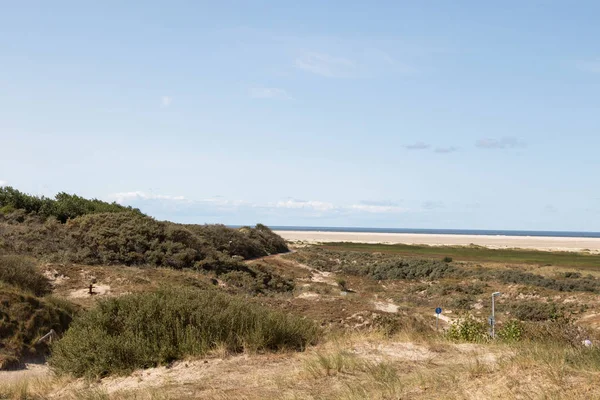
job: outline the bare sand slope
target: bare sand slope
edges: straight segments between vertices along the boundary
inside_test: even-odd
[[[369,243],[410,244],[421,244],[442,246],[446,245],[455,246],[474,244],[491,248],[513,248],[534,249],[554,251],[579,251],[588,250],[595,253],[600,252],[600,238],[547,237],[496,236],[476,235],[425,234],[344,232],[298,231],[275,231],[286,240],[295,241],[320,242],[346,242]]]

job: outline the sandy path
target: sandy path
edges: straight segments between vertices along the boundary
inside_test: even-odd
[[[517,248],[562,251],[576,251],[589,250],[596,253],[600,253],[600,238],[545,237],[498,236],[478,235],[421,234],[354,232],[291,231],[275,231],[286,240],[295,241],[320,242],[342,242],[375,243],[405,244],[448,245],[468,245],[472,244],[494,248]]]

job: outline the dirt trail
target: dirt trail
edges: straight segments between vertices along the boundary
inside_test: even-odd
[[[333,273],[319,270],[309,266],[292,260],[288,260],[282,257],[282,254],[278,254],[276,255],[268,256],[261,259],[266,261],[270,259],[276,260],[282,264],[290,266],[297,267],[307,270],[311,272],[310,282],[323,283],[337,287],[338,285],[335,280]]]

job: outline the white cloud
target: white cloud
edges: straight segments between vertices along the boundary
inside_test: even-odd
[[[435,153],[443,154],[447,154],[452,153],[458,151],[458,148],[451,146],[449,147],[438,147],[434,149]]]
[[[258,99],[272,99],[289,100],[293,98],[283,89],[277,88],[255,87],[250,89],[250,97]]]
[[[3,180],[0,180],[0,187],[7,186],[8,184],[8,182]]]
[[[311,209],[319,211],[331,211],[336,209],[337,207],[331,203],[318,201],[307,201],[290,199],[285,201],[279,201],[273,205],[277,208],[300,209]]]
[[[430,145],[423,142],[416,142],[416,143],[408,145],[403,146],[405,149],[410,150],[423,150],[428,149],[431,147]]]
[[[165,96],[167,95],[163,96],[162,95],[161,101],[161,105],[166,108],[170,106],[173,102],[173,98],[170,96]]]
[[[481,139],[476,142],[476,147],[483,149],[509,149],[525,147],[525,143],[517,138],[513,137],[504,137],[499,139],[491,138],[487,138]]]
[[[358,204],[354,204],[349,207],[351,210],[355,210],[362,211],[370,213],[398,213],[408,211],[402,207],[387,205],[380,205]]]
[[[595,60],[587,61],[579,61],[576,63],[576,67],[580,70],[582,71],[596,73],[600,73],[600,58],[596,58]]]
[[[295,59],[295,66],[300,69],[309,72],[326,77],[335,78],[346,78],[354,76],[356,73],[356,64],[351,60],[322,53],[307,52]]]
[[[177,196],[147,193],[142,191],[132,191],[112,194],[108,198],[121,204],[132,205],[153,216],[153,212],[177,211],[186,215],[209,215],[213,216],[226,215],[237,212],[260,215],[266,213],[276,212],[297,215],[310,216],[319,215],[323,216],[359,214],[363,213],[376,214],[395,214],[409,211],[394,202],[386,201],[362,201],[356,204],[335,204],[330,202],[314,200],[300,200],[290,198],[276,202],[256,203],[240,200],[229,200],[219,196],[197,200],[191,200],[183,196]]]
[[[150,193],[150,194],[140,191],[133,191],[131,192],[126,192],[116,193],[109,196],[109,198],[115,201],[120,204],[138,200],[161,200],[184,201],[188,200],[183,196],[175,196],[155,194]]]

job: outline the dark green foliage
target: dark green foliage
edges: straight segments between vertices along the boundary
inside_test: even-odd
[[[316,247],[304,249],[289,256],[320,270],[346,273],[351,275],[368,276],[376,280],[399,279],[438,279],[453,275],[456,271],[456,267],[441,261],[430,259],[393,257],[370,253],[348,252],[334,251]]]
[[[32,357],[42,357],[47,354],[48,348],[45,343],[37,343],[38,339],[52,329],[59,335],[66,330],[72,320],[74,311],[73,307],[66,307],[64,302],[56,302],[51,299],[42,299],[21,291],[15,287],[0,284],[0,369],[8,367],[16,367],[24,359]]]
[[[442,261],[448,263],[452,262],[453,261],[452,257],[451,257],[445,256],[447,257],[444,257]]]
[[[81,315],[61,340],[54,346],[50,364],[58,373],[68,373],[78,376],[98,377],[116,373],[126,374],[138,368],[146,368],[168,363],[186,356],[202,355],[220,345],[233,352],[293,349],[301,350],[318,339],[318,329],[313,322],[294,316],[272,311],[243,299],[230,296],[214,291],[179,289],[150,293],[134,294],[100,302],[97,307]]]
[[[31,292],[37,296],[43,296],[51,291],[49,280],[36,270],[34,260],[27,257],[12,255],[0,256],[0,282],[16,286],[25,291]]]
[[[56,219],[41,220],[30,216],[24,223],[14,222],[14,214],[6,215],[0,214],[0,249],[11,253],[24,254],[56,261],[109,265],[144,265],[168,267],[177,269],[190,268],[214,270],[218,273],[225,273],[237,269],[237,263],[232,257],[250,258],[281,251],[287,251],[286,243],[281,244],[282,239],[267,228],[246,228],[238,230],[219,225],[182,225],[166,222],[160,222],[139,213],[122,212],[115,213],[88,214],[70,220],[65,224],[58,223]]]
[[[140,213],[139,210],[122,206],[116,203],[109,203],[94,199],[90,200],[75,195],[71,195],[63,192],[56,195],[54,199],[47,198],[28,195],[17,190],[11,187],[0,187],[0,210],[5,213],[16,210],[22,210],[28,214],[36,214],[43,217],[54,217],[63,223],[70,219],[83,215],[95,213],[118,212],[122,212],[126,211],[131,212]]]
[[[504,283],[515,283],[541,287],[561,291],[569,292],[578,291],[591,292],[596,293],[600,292],[600,280],[592,277],[581,278],[580,275],[572,275],[560,279],[547,277],[513,269],[493,272],[489,273],[495,278]]]
[[[291,292],[294,288],[294,284],[293,280],[286,279],[273,272],[271,268],[265,265],[259,264],[254,264],[249,266],[239,263],[236,269],[221,275],[221,278],[228,284],[242,289],[252,294],[264,294],[276,292]]]
[[[434,260],[424,259],[400,259],[379,264],[374,267],[369,269],[368,275],[378,280],[393,279],[424,279],[433,280],[451,276],[455,271],[454,267],[445,263]]]
[[[547,320],[555,321],[560,318],[564,318],[565,313],[561,308],[554,303],[549,303],[531,301],[527,302],[521,302],[514,304],[510,307],[511,313],[514,317],[521,321],[549,321]]]

